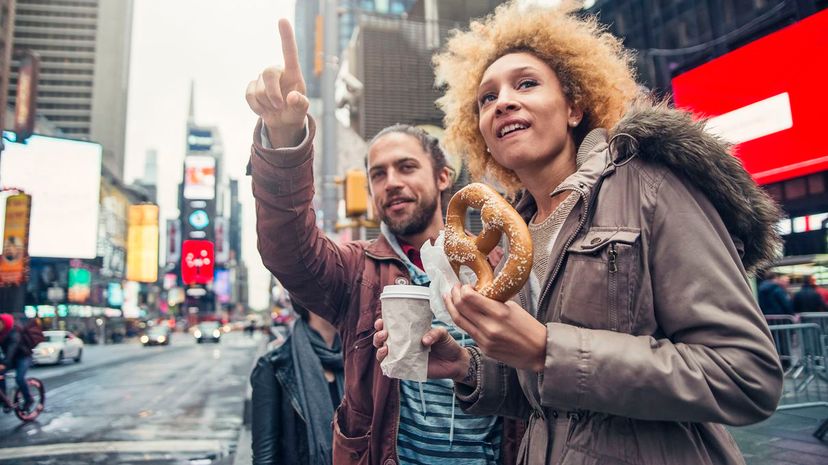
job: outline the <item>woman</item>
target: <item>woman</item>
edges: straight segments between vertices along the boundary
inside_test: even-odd
[[[331,425],[335,410],[343,397],[344,379],[341,345],[335,327],[294,301],[293,307],[299,318],[295,322],[291,335],[283,344],[259,358],[251,376],[252,396],[252,465],[296,464],[315,465],[331,463],[332,430]]]
[[[702,125],[680,111],[635,102],[638,91],[631,68],[632,57],[592,19],[580,19],[560,9],[540,8],[527,12],[514,2],[499,7],[492,16],[453,36],[434,63],[447,92],[439,102],[446,114],[447,149],[465,155],[474,177],[497,181],[516,201],[516,208],[530,226],[535,252],[532,276],[522,291],[506,305],[484,298],[469,286],[455,287],[445,301],[454,321],[477,341],[479,348],[459,349],[442,331],[432,330],[422,340],[431,350],[429,376],[454,378],[457,396],[466,412],[528,418],[519,461],[526,464],[741,464],[745,462],[723,424],[740,425],[761,421],[774,411],[781,393],[782,373],[766,324],[753,298],[745,273],[771,258],[779,246],[773,227],[779,212],[720,141],[704,133]],[[381,348],[387,336],[379,320],[374,344]]]

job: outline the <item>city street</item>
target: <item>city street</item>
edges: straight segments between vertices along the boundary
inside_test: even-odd
[[[137,341],[118,345],[86,346],[82,363],[32,368],[30,376],[40,378],[46,385],[46,409],[34,423],[23,424],[12,414],[0,416],[0,464],[28,465],[33,464],[209,464],[224,463],[234,452],[243,414],[243,401],[250,370],[261,339],[258,334],[253,338],[237,332],[226,334],[219,344],[196,344],[190,334],[175,333],[170,346],[142,347]]]

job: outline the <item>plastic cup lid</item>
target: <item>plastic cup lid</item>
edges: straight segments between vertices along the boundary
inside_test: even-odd
[[[410,285],[389,285],[384,287],[379,299],[396,298],[423,299],[428,300],[430,295],[429,287]]]

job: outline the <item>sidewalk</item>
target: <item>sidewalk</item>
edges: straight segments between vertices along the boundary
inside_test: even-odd
[[[790,410],[778,411],[767,420],[761,423],[745,427],[734,427],[730,430],[740,447],[747,463],[751,465],[820,465],[828,463],[828,442],[819,441],[812,434],[824,419],[828,417],[828,407],[821,406]]]

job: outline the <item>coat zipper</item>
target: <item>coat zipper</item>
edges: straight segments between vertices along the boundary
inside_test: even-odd
[[[561,253],[558,258],[552,272],[549,276],[538,303],[539,315],[540,317],[540,311],[545,307],[543,304],[562,265],[564,257],[566,256],[566,251],[571,245],[574,240],[583,227],[588,217],[589,209],[589,205],[588,200],[584,191],[580,189],[571,188],[580,195],[585,206],[578,225],[575,231],[570,235],[565,243]],[[558,192],[566,189],[558,188],[553,195]]]
[[[617,292],[618,282],[617,284],[618,277],[617,252],[615,247],[615,243],[610,243],[608,254],[608,270],[609,274],[608,281],[609,287],[608,292],[609,316],[610,330],[614,331],[618,331],[618,297]]]
[[[574,411],[567,414],[568,420],[568,424],[567,429],[568,429],[566,441],[565,446],[569,444],[575,429],[580,418],[580,414],[578,412]]]

